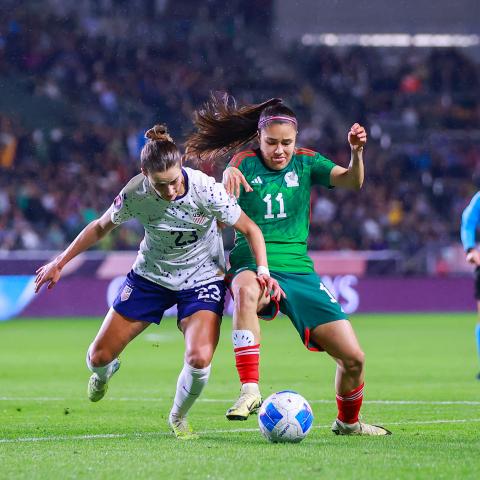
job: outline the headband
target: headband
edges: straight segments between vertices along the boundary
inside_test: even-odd
[[[296,126],[297,128],[297,120],[294,118],[289,116],[277,115],[271,115],[273,116],[269,116],[265,117],[258,122],[258,128],[259,130],[263,128],[267,123],[274,121],[285,122],[289,122]]]

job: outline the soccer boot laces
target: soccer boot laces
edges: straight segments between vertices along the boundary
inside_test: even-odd
[[[252,414],[256,414],[262,403],[262,399],[260,393],[257,391],[246,391],[242,391],[239,397],[232,407],[227,410],[226,415],[227,420],[238,420],[242,421],[246,420]]]

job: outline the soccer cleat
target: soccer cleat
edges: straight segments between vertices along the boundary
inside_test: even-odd
[[[336,419],[332,426],[332,432],[338,435],[356,435],[377,436],[390,435],[393,433],[383,427],[374,425],[367,424],[360,421],[353,424],[348,424]]]
[[[194,433],[192,428],[185,417],[179,417],[175,415],[170,415],[168,421],[171,429],[176,437],[181,440],[194,440],[199,438],[198,434]]]
[[[90,377],[88,384],[87,390],[87,394],[90,401],[95,402],[101,400],[104,396],[108,388],[108,380],[103,382],[95,372]],[[112,371],[109,378],[120,368],[120,362],[118,358],[112,368]]]
[[[108,388],[108,382],[101,381],[97,374],[93,373],[90,378],[88,384],[87,392],[89,400],[93,402],[97,402],[103,398]]]
[[[227,420],[238,420],[242,421],[246,420],[252,414],[256,414],[262,403],[262,399],[260,393],[249,391],[245,391],[247,392],[242,392],[240,396],[232,407],[227,410],[226,415]]]

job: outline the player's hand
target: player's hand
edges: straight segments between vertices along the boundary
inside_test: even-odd
[[[285,293],[278,283],[278,281],[266,274],[257,275],[257,279],[260,285],[264,290],[266,297],[270,296],[274,298],[279,302],[282,297],[287,298]]]
[[[35,288],[35,293],[37,293],[44,284],[48,283],[47,289],[52,289],[56,284],[59,280],[61,275],[61,269],[55,261],[53,261],[41,267],[36,271]]]
[[[252,188],[249,184],[240,170],[234,167],[227,167],[223,173],[222,182],[226,190],[229,195],[234,195],[237,199],[240,195],[240,187],[242,184],[246,192],[250,192],[254,190]]]
[[[356,122],[350,129],[348,133],[348,142],[352,150],[357,151],[361,151],[366,143],[367,141],[367,134],[365,128]]]
[[[474,248],[466,255],[466,258],[467,262],[473,264],[477,266],[480,266],[480,252],[478,249]]]

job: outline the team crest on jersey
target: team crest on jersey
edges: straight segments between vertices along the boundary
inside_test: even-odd
[[[128,300],[133,290],[133,288],[128,285],[125,285],[120,295],[120,297],[121,301],[125,301]]]
[[[207,217],[201,214],[193,214],[192,217],[194,223],[200,225],[204,225],[208,219]]]
[[[114,200],[113,204],[114,210],[114,211],[118,211],[122,208],[123,202],[123,197],[122,195],[118,195]]]
[[[298,176],[295,171],[290,171],[285,174],[285,179],[287,187],[298,187],[299,185],[298,180]]]

